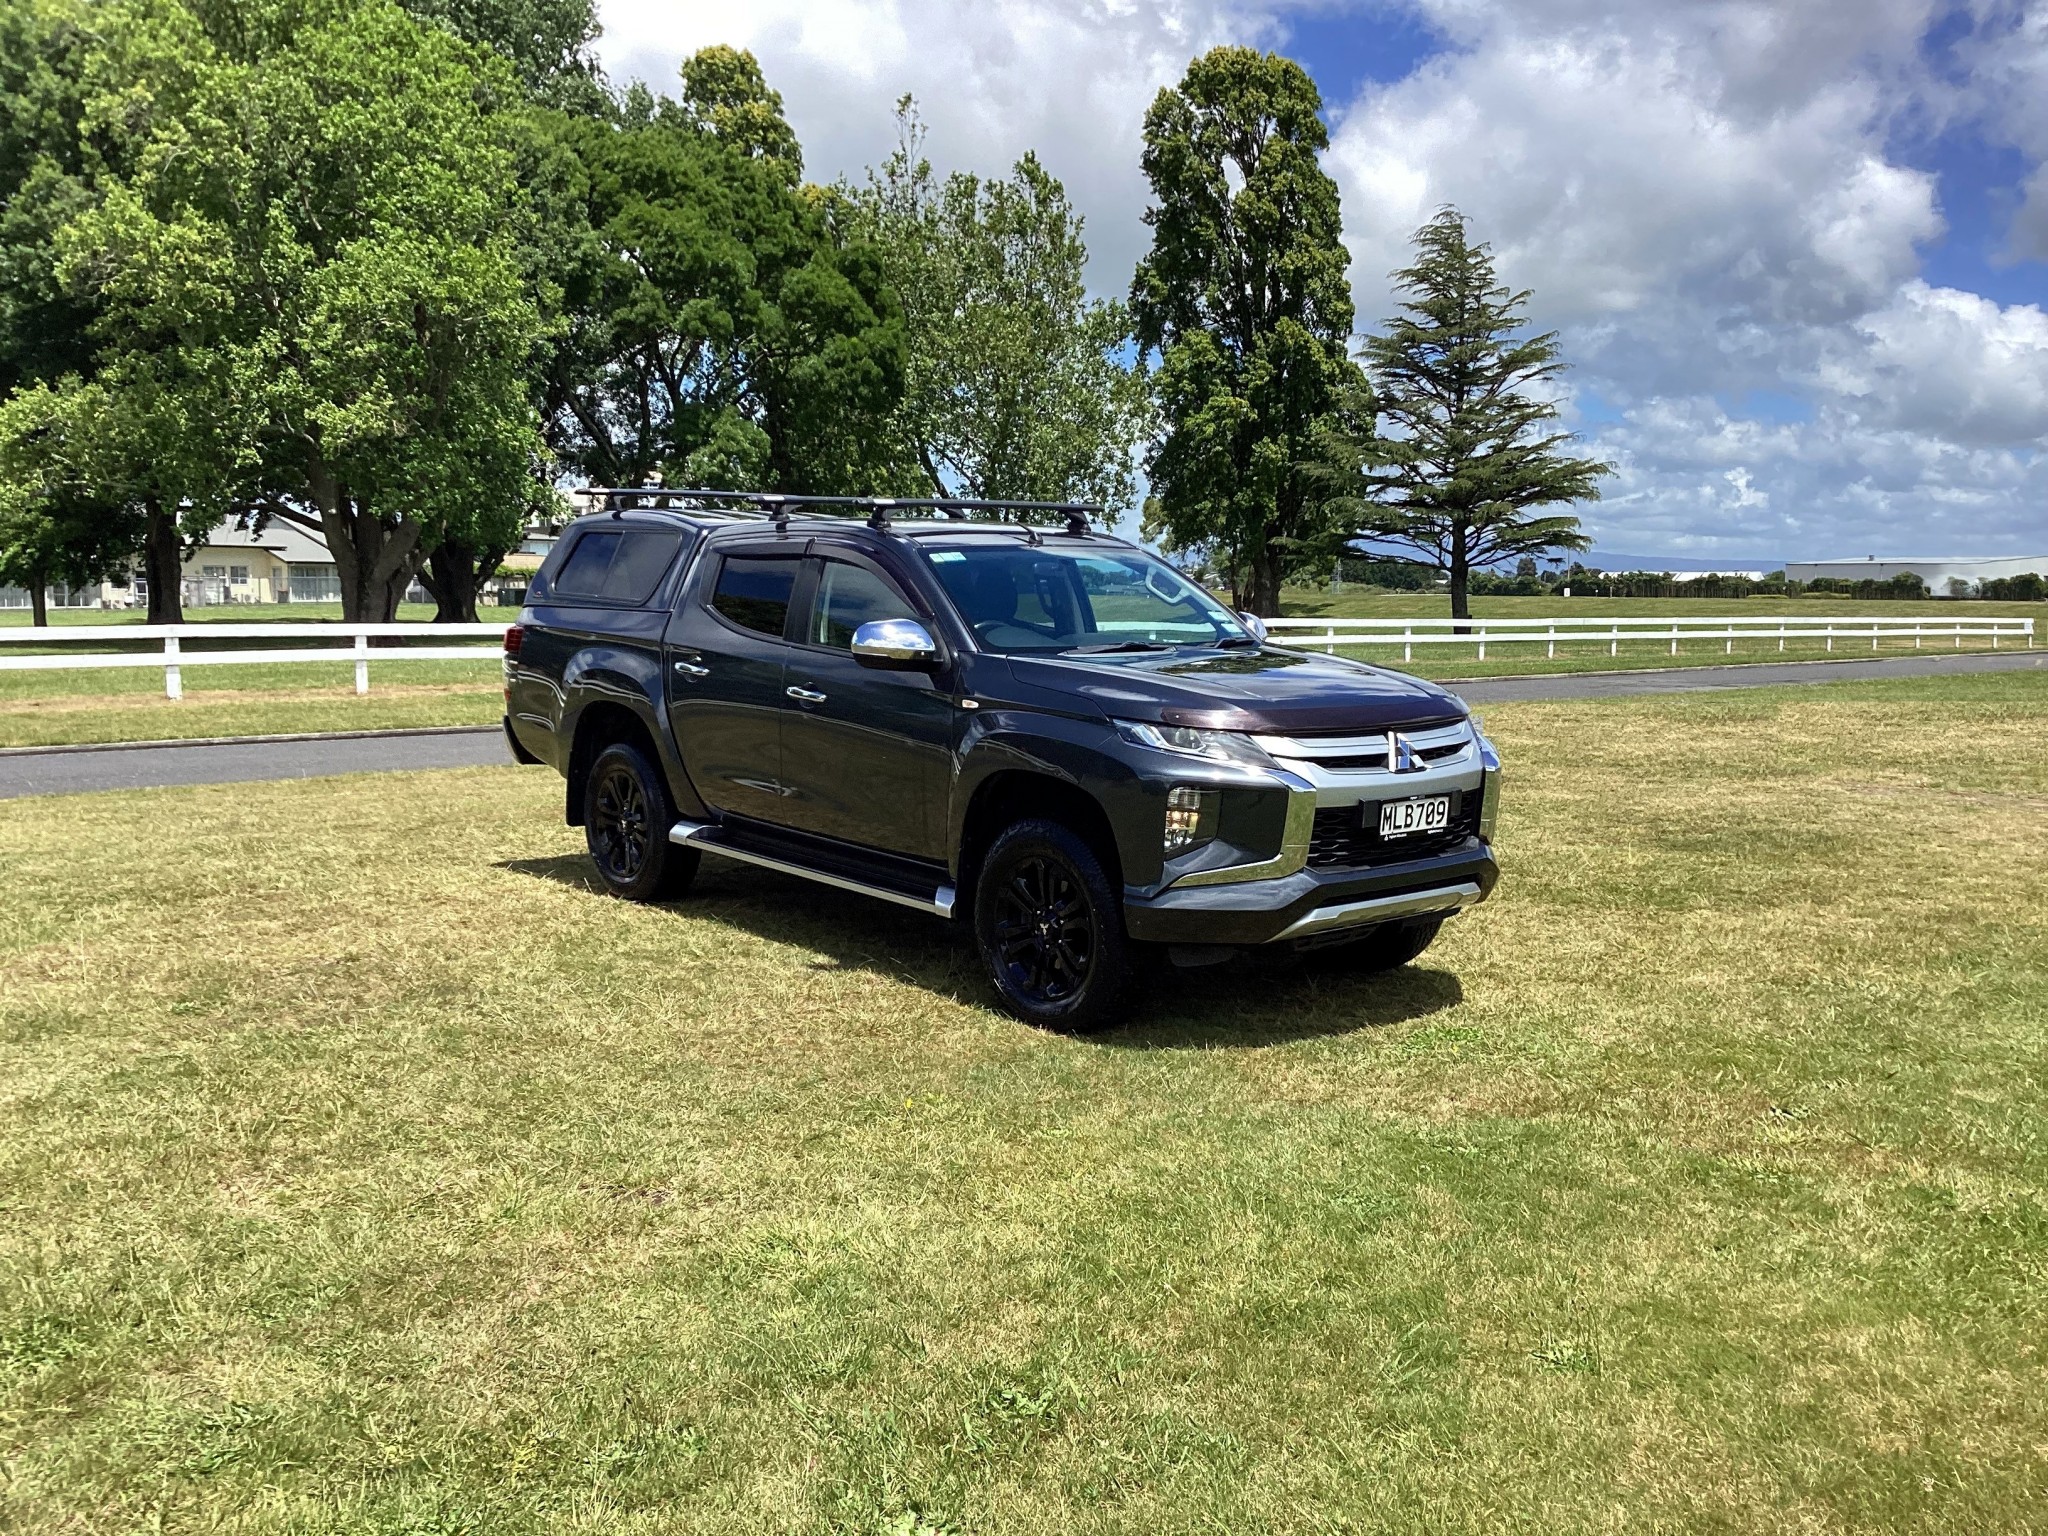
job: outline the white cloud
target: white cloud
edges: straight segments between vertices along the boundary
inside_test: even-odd
[[[1836,338],[1836,353],[1823,363],[1816,382],[1854,407],[1859,419],[1877,426],[1923,434],[1961,445],[1989,447],[2036,441],[2048,434],[2048,315],[2035,305],[2002,307],[1978,295],[1915,280],[1903,286],[1889,304],[1858,319],[1853,336]]]
[[[1920,247],[1943,233],[1936,180],[1888,151],[1896,125],[1984,109],[1926,71],[1919,42],[1938,8],[1929,0],[1613,3],[1578,0],[1415,0],[1457,45],[1399,83],[1371,89],[1343,116],[1330,161],[1342,187],[1362,316],[1386,313],[1388,272],[1406,257],[1408,233],[1441,203],[1456,203],[1493,246],[1505,281],[1535,290],[1533,319],[1562,331],[1575,387],[1608,407],[1581,421],[1591,446],[1623,469],[1586,521],[1610,548],[1751,556],[1796,555],[1887,538],[1911,545],[2044,546],[2036,457],[2048,425],[2048,323],[2034,307],[2010,307],[1922,281]],[[1739,414],[1759,394],[1761,420]]]
[[[1977,29],[1947,58],[1930,63],[1921,42],[1948,0],[1359,0],[1361,30],[1376,26],[1369,6],[1409,5],[1448,43],[1404,80],[1330,104],[1362,325],[1389,312],[1385,274],[1405,258],[1407,235],[1442,201],[1456,202],[1494,246],[1505,280],[1534,290],[1537,323],[1562,329],[1589,446],[1622,468],[1587,522],[1609,548],[1755,558],[1898,547],[2038,552],[2048,541],[2040,510],[2048,487],[2048,321],[2035,306],[2009,306],[1923,281],[1921,251],[1942,234],[1941,187],[1895,152],[1899,129],[1978,124],[2048,166],[2048,18],[2038,0],[1973,0]],[[895,98],[917,95],[940,167],[999,172],[1035,148],[1087,215],[1094,288],[1120,294],[1145,243],[1138,139],[1145,106],[1200,51],[1220,41],[1282,42],[1289,15],[1346,0],[753,0],[722,6],[603,0],[608,68],[665,87],[685,54],[714,40],[752,48],[785,100],[815,179],[858,174],[889,151]],[[2048,254],[2048,170],[2013,225],[2014,246]]]
[[[682,58],[711,42],[746,47],[759,58],[805,148],[808,174],[817,181],[860,176],[894,147],[893,105],[903,93],[912,93],[930,130],[927,151],[940,168],[1003,174],[1027,150],[1035,150],[1086,217],[1094,287],[1120,296],[1145,245],[1146,184],[1138,167],[1142,118],[1157,90],[1178,80],[1191,58],[1217,43],[1270,40],[1275,27],[1267,4],[1213,0],[744,0],[737,4],[664,4],[657,0],[601,0],[603,58],[614,79],[641,78],[668,89]]]

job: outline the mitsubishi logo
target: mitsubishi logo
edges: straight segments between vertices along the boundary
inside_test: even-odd
[[[1390,771],[1397,773],[1409,773],[1423,770],[1428,765],[1413,746],[1409,739],[1397,732],[1387,732],[1387,762]]]

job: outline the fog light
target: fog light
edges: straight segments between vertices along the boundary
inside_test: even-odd
[[[1164,850],[1169,855],[1182,852],[1212,837],[1214,792],[1206,793],[1190,786],[1175,786],[1167,795],[1164,832]]]

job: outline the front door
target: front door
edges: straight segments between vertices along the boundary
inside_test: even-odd
[[[832,554],[817,561],[810,602],[788,654],[781,777],[787,797],[781,812],[787,823],[813,833],[934,862],[945,859],[955,709],[951,699],[928,672],[876,670],[859,664],[850,651],[852,635],[862,622],[901,617],[932,625],[880,569],[864,561]]]
[[[785,664],[790,648],[784,637],[803,562],[800,544],[763,544],[708,553],[709,568],[694,574],[668,630],[665,664],[670,722],[684,765],[700,797],[716,811],[781,822]]]

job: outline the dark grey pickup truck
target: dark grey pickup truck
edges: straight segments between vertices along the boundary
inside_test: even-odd
[[[683,894],[707,852],[969,922],[997,993],[1022,1018],[1067,1029],[1095,1028],[1118,1019],[1143,961],[1198,965],[1249,946],[1342,947],[1333,958],[1372,970],[1403,964],[1424,950],[1446,918],[1492,892],[1499,757],[1458,698],[1426,681],[1347,659],[1287,649],[1145,550],[1090,529],[1084,509],[1025,504],[860,502],[672,490],[589,492],[601,510],[568,525],[506,638],[506,728],[515,753],[566,775],[566,820],[584,827],[597,873],[621,897],[658,900]],[[1012,519],[1051,512],[1066,519],[1048,528]]]

